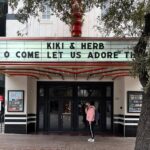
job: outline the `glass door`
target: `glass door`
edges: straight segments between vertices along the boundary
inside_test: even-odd
[[[38,131],[45,131],[46,127],[45,126],[45,116],[46,110],[45,103],[46,103],[45,99],[46,101],[45,96],[45,91],[44,87],[40,87],[38,90]]]
[[[48,116],[48,130],[52,131],[56,131],[60,130],[60,103],[58,99],[51,99],[48,104],[48,108],[49,112],[47,118]]]
[[[72,107],[71,100],[63,100],[62,103],[61,119],[62,125],[62,130],[71,130],[71,126],[72,118],[71,119],[72,113]]]
[[[72,86],[68,85],[59,84],[55,84],[50,86],[49,86],[47,90],[48,90],[48,125],[48,130],[52,131],[56,131],[71,130],[72,116],[72,92],[73,94]]]
[[[72,118],[71,120],[72,113],[71,115],[72,109],[71,100],[66,100],[62,98],[63,99],[52,99],[49,101],[48,110],[49,108],[48,120],[48,124],[49,128],[48,126],[49,131],[58,131],[71,130],[71,126]]]

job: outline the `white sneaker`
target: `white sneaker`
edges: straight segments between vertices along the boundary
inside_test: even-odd
[[[96,140],[91,138],[90,138],[89,137],[88,142],[94,142]]]
[[[95,139],[91,139],[90,142],[95,142]]]
[[[88,142],[91,142],[92,138],[90,138],[89,137]]]

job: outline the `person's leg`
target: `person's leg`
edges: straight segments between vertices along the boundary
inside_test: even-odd
[[[92,123],[89,123],[90,131],[91,138],[94,139],[94,122],[90,122]]]

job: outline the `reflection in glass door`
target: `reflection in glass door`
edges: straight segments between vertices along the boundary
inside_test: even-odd
[[[55,99],[51,99],[49,105],[49,129],[50,131],[54,131],[58,130],[56,131],[70,130],[71,128],[71,109],[72,111],[71,106],[72,108],[71,103],[71,101],[69,100]]]
[[[39,98],[38,105],[38,130],[40,131],[44,131],[45,129],[45,121],[44,123],[45,119],[44,121],[45,107],[45,103],[44,99],[45,101],[44,95],[45,97],[45,92],[43,87],[41,87],[39,88],[38,97]]]
[[[79,100],[78,107],[78,125],[80,130],[82,130],[87,129],[88,125],[86,119],[85,106],[86,101],[85,100],[81,100],[80,102]]]
[[[63,108],[62,106],[63,109],[61,114],[62,120],[62,129],[65,130],[70,130],[71,128],[71,107],[72,109],[71,105],[71,101],[69,100],[64,100],[63,103]]]
[[[112,110],[111,105],[111,101],[106,101],[106,128],[107,130],[111,130],[111,123],[112,125],[111,120],[112,122],[111,117],[112,113],[110,112],[112,112],[111,108]]]
[[[49,120],[48,118],[49,122],[49,129],[52,130],[58,130],[59,128],[59,101],[55,99],[53,99],[50,101],[49,108]]]

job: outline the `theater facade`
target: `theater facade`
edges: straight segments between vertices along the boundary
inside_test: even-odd
[[[135,136],[139,118],[139,114],[141,110],[141,105],[143,97],[142,87],[137,78],[133,78],[130,73],[132,69],[131,64],[132,59],[134,59],[133,48],[137,42],[137,38],[69,38],[65,37],[53,38],[44,37],[36,38],[8,38],[0,38],[0,72],[5,75],[5,114],[4,121],[5,133],[40,133],[38,132],[51,133],[55,132],[62,133],[85,133],[87,130],[87,124],[85,118],[84,105],[86,101],[93,101],[96,108],[95,129],[99,134],[104,133],[126,136]]]

